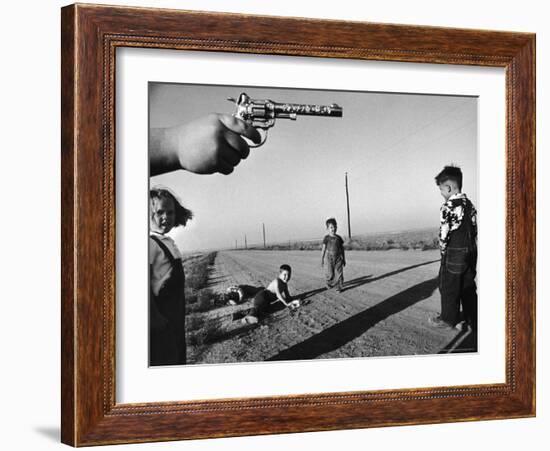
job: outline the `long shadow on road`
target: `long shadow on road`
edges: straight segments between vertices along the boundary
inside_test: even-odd
[[[373,278],[372,275],[367,275],[352,279],[344,283],[341,292],[344,292],[372,282],[396,275],[403,272],[440,261],[441,260],[437,259],[401,268],[381,275]],[[327,287],[320,287],[322,288],[315,289],[295,295],[294,297],[303,301],[323,292],[328,291]],[[304,305],[310,302],[310,301],[304,303]]]
[[[305,305],[311,301],[307,300],[317,294],[319,294],[328,290],[326,287],[320,287],[322,288],[315,289],[295,295],[294,297],[302,301],[303,305]]]
[[[373,278],[371,274],[365,276],[357,277],[344,283],[341,293],[359,287],[368,283],[375,282],[378,280],[384,279],[409,270],[434,263],[439,261],[439,259],[435,260],[432,260],[414,265],[406,266]],[[304,301],[316,295],[329,290],[327,287],[321,287],[295,295],[294,297],[303,301]],[[303,304],[309,304],[309,301]]]
[[[356,288],[365,284],[369,283],[389,277],[399,274],[399,273],[413,269],[427,265],[440,261],[440,259],[435,259],[437,260],[433,260],[405,267],[389,272],[373,278],[369,275],[356,278],[348,281],[343,284],[342,292],[352,289]]]
[[[438,284],[438,277],[417,284],[345,320],[326,329],[304,341],[293,346],[266,360],[269,361],[314,359],[322,355],[338,349],[360,336],[379,322],[408,308],[417,303],[431,296]]]

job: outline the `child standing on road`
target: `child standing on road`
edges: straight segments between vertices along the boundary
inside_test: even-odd
[[[284,264],[280,266],[278,277],[271,282],[265,289],[262,289],[254,296],[253,307],[249,314],[243,318],[243,322],[251,324],[256,323],[267,315],[271,304],[276,302],[280,302],[286,307],[293,309],[299,307],[299,300],[293,300],[288,290],[288,283],[290,280],[292,271],[290,265]]]
[[[325,254],[327,257],[327,263],[325,269],[326,284],[329,289],[336,287],[338,292],[342,291],[344,279],[343,274],[343,269],[346,264],[344,248],[344,242],[340,235],[336,235],[337,227],[337,223],[335,218],[330,218],[326,220],[326,226],[328,233],[323,240],[321,266],[322,268],[325,264]]]
[[[186,364],[185,319],[185,295],[184,290],[185,280],[181,254],[171,237],[166,235],[173,228],[179,226],[185,226],[188,220],[192,219],[192,212],[183,207],[171,192],[162,188],[152,188],[150,192],[150,228],[149,251],[150,280],[149,319],[149,366]]]
[[[439,286],[441,297],[441,314],[429,320],[435,327],[453,327],[462,329],[466,325],[470,326],[473,330],[477,330],[477,291],[475,279],[476,275],[477,251],[477,213],[475,207],[465,194],[461,192],[463,176],[460,168],[453,166],[445,166],[443,170],[434,178],[445,201],[440,210],[440,226],[439,239],[441,255],[441,263],[439,275]],[[463,321],[460,316],[462,308]]]

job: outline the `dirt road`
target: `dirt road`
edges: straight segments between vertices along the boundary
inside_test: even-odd
[[[274,313],[258,325],[245,327],[233,319],[233,312],[248,306],[225,307],[208,315],[225,318],[229,337],[213,344],[203,351],[195,363],[246,362],[254,361],[429,354],[444,352],[472,351],[474,344],[472,335],[450,330],[433,328],[427,322],[428,317],[439,312],[439,293],[437,289],[437,275],[439,267],[439,251],[350,251],[346,253],[345,283],[343,293],[326,290],[320,262],[320,252],[308,251],[254,251],[219,252],[209,280],[209,287],[216,292],[222,292],[229,286],[234,284],[258,287],[265,286],[277,275],[279,266],[284,263],[290,264],[293,270],[289,288],[292,295],[301,297],[303,304],[295,313],[285,309]]]

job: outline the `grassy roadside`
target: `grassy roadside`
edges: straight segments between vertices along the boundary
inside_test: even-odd
[[[217,251],[190,257],[184,261],[185,278],[186,320],[186,339],[188,351],[188,359],[191,363],[199,357],[209,343],[223,336],[223,329],[222,318],[210,317],[209,312],[224,305],[222,294],[213,292],[208,286],[209,275],[215,262]]]

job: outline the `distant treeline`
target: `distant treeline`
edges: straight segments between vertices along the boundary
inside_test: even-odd
[[[438,249],[439,245],[437,229],[424,229],[420,230],[361,235],[354,236],[351,241],[345,238],[345,250],[387,250],[396,249],[407,250],[411,249],[418,250],[427,250]],[[250,250],[320,250],[322,246],[322,239],[317,240],[302,240],[283,242],[274,244],[270,244],[265,247],[256,245],[247,247]]]

